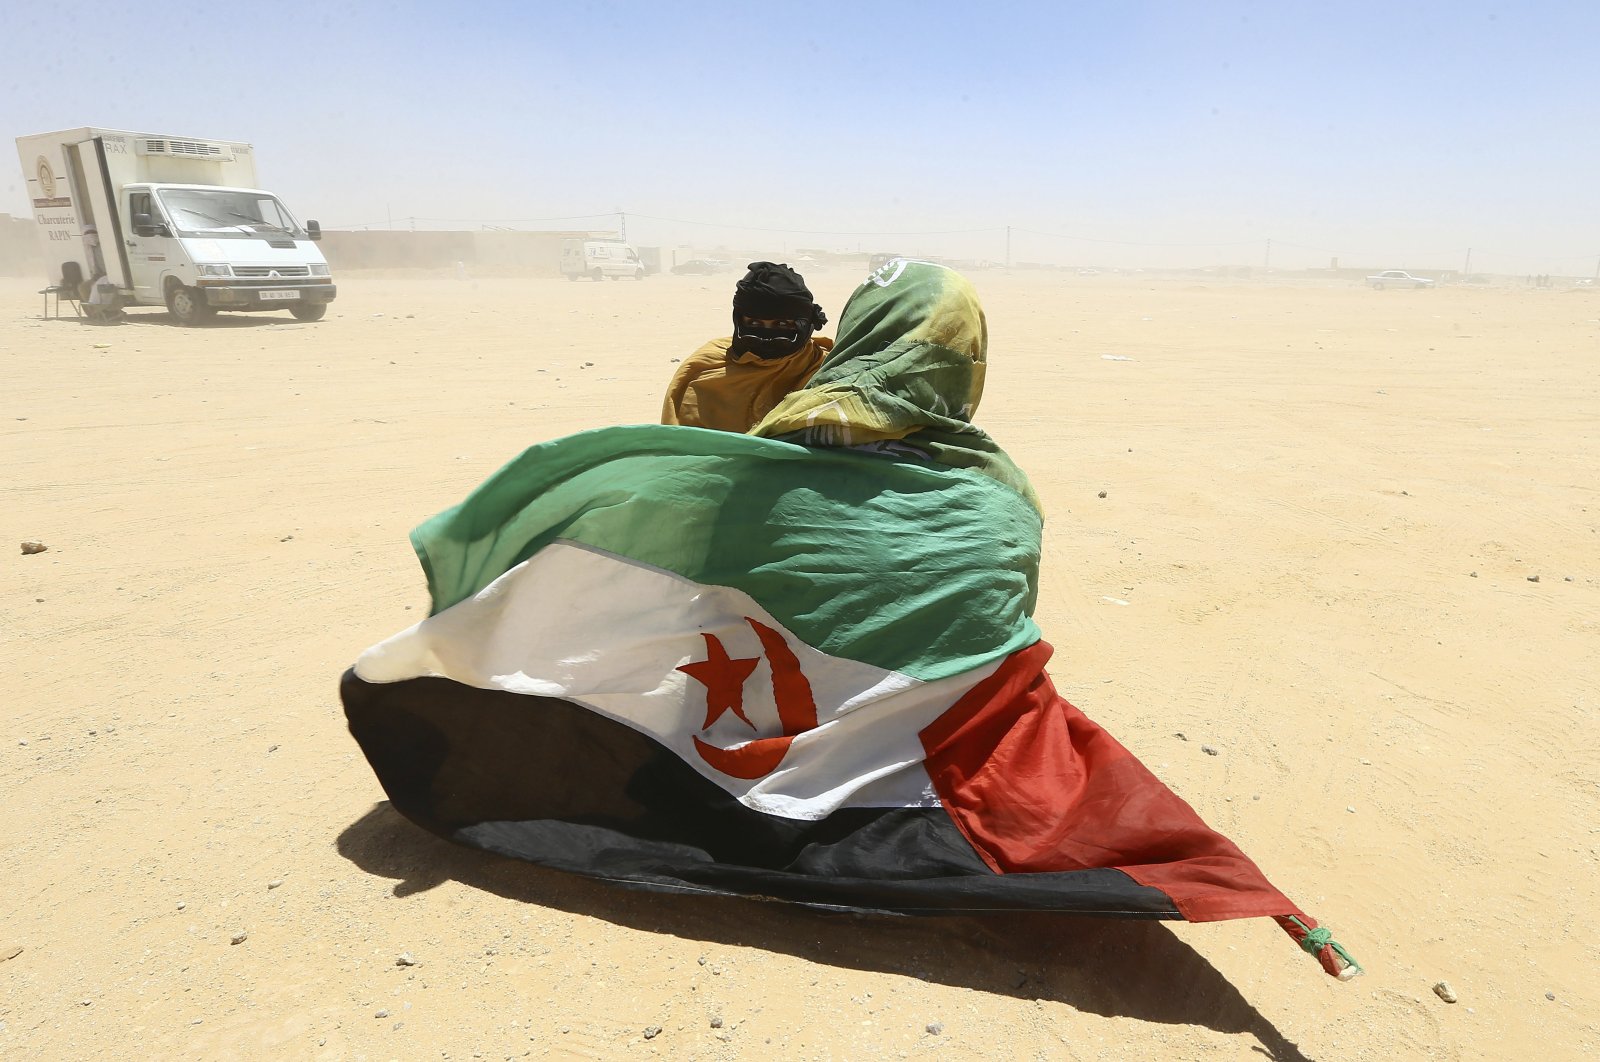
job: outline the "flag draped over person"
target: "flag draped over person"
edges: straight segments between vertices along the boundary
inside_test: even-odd
[[[1052,653],[1033,621],[1043,520],[1025,476],[970,418],[981,395],[988,341],[981,307],[965,279],[940,266],[897,260],[871,276],[844,308],[838,344],[805,389],[786,398],[749,436],[672,426],[609,427],[533,446],[411,536],[433,597],[430,617],[364,652],[340,686],[350,727],[396,809],[425,828],[463,844],[638,888],[762,897],[840,910],[914,913],[1037,910],[1197,920],[1273,916],[1334,974],[1358,969],[1231,841],[1217,833],[1114,739],[1058,694],[1044,668]]]

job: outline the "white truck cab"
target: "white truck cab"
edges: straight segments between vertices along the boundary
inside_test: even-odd
[[[200,324],[216,312],[288,309],[298,320],[319,320],[337,294],[328,264],[315,244],[321,233],[315,220],[302,224],[274,193],[256,188],[253,152],[249,144],[85,128],[18,138],[18,149],[53,283],[69,286],[111,283],[125,305],[165,306],[179,323]]]
[[[639,281],[645,278],[646,268],[634,247],[620,240],[586,240],[574,238],[563,240],[560,270],[570,280],[575,281],[581,277],[589,277],[597,281],[607,278],[615,280],[625,276]]]

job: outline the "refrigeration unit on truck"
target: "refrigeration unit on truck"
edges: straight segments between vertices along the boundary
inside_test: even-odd
[[[317,221],[300,222],[274,193],[257,188],[253,149],[245,143],[89,128],[18,137],[18,150],[52,285],[96,287],[111,284],[123,305],[166,306],[175,320],[185,324],[203,323],[218,311],[288,310],[299,320],[316,321],[337,294],[328,264],[314,242],[322,236]]]

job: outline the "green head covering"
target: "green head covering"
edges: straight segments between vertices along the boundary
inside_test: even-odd
[[[974,288],[963,276],[943,266],[896,258],[869,276],[850,297],[841,314],[836,345],[804,388],[790,394],[750,433],[807,445],[922,452],[937,463],[978,470],[1018,490],[1037,508],[1038,502],[1024,474],[988,435],[970,422],[982,396],[986,368],[987,325]]]

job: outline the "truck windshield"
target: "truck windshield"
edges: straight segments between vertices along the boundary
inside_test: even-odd
[[[214,238],[249,238],[262,235],[286,235],[301,239],[306,235],[297,221],[276,198],[268,194],[234,189],[218,188],[214,189],[159,189],[157,193],[175,229],[182,235],[202,235]]]

